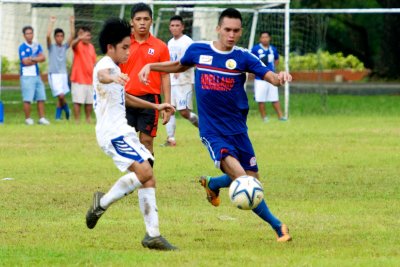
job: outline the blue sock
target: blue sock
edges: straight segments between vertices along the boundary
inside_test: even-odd
[[[56,120],[60,120],[61,119],[61,115],[62,109],[61,107],[57,107],[56,109],[56,113],[55,118]]]
[[[279,237],[282,236],[281,227],[282,223],[271,213],[264,199],[263,199],[261,203],[254,209],[252,211],[265,221],[268,222],[277,233]]]
[[[70,115],[70,111],[67,103],[61,108],[65,111],[66,119],[69,120]]]
[[[229,187],[232,181],[230,177],[228,175],[224,174],[222,176],[216,177],[212,177],[210,180],[208,185],[211,190],[213,191],[217,191],[221,188]]]

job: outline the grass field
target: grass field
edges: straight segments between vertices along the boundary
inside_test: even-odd
[[[194,179],[203,174],[219,174],[199,140],[197,131],[185,121],[178,119],[177,139],[179,145],[174,148],[162,148],[158,146],[164,140],[165,129],[161,126],[155,148],[156,159],[155,171],[158,181],[157,193],[161,233],[181,249],[176,252],[157,252],[143,249],[140,243],[145,230],[135,193],[112,206],[101,219],[94,230],[87,230],[84,217],[95,190],[107,190],[121,174],[106,155],[98,147],[95,139],[94,126],[63,121],[46,127],[35,125],[30,127],[23,125],[22,105],[13,103],[19,99],[19,92],[5,92],[2,95],[6,111],[5,124],[0,127],[0,266],[246,266],[400,266],[400,115],[399,96],[354,97],[350,96],[329,96],[326,107],[322,108],[319,95],[292,95],[292,117],[286,124],[274,120],[266,124],[261,123],[254,106],[249,117],[249,132],[255,148],[268,203],[272,211],[289,226],[294,240],[287,244],[277,244],[272,229],[250,212],[238,210],[230,206],[226,190],[222,192],[222,205],[216,209],[207,203],[204,193]],[[54,106],[48,104],[47,109],[52,119]],[[8,177],[14,180],[1,180]]]

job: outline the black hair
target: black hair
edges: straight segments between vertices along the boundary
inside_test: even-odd
[[[33,29],[32,26],[24,26],[22,30],[22,32],[24,35],[27,30],[32,30],[33,33]]]
[[[79,29],[83,30],[85,32],[91,32],[91,29],[87,26],[81,26]]]
[[[261,32],[260,33],[260,37],[264,34],[268,34],[270,37],[271,35],[269,31],[263,31]]]
[[[148,5],[144,3],[140,2],[132,6],[131,11],[131,19],[134,18],[135,14],[139,12],[146,11],[148,12],[151,18],[152,18],[152,11],[149,5]]]
[[[56,28],[54,31],[54,36],[56,36],[56,34],[61,33],[64,35],[64,31],[60,28]]]
[[[181,22],[183,24],[184,24],[183,19],[182,17],[178,15],[175,15],[171,17],[169,21],[171,22],[172,21],[177,20]]]
[[[126,21],[122,19],[116,18],[111,18],[106,21],[99,35],[99,42],[101,50],[105,55],[107,52],[107,45],[110,44],[115,47],[118,43],[119,43],[125,38],[130,36],[131,34],[131,25]]]
[[[241,19],[240,20],[242,23],[242,18],[241,14],[237,9],[231,8],[226,8],[220,15],[218,21],[218,25],[220,26],[222,22],[222,21],[225,17],[237,19]]]

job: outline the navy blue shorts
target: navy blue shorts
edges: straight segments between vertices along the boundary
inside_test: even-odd
[[[217,135],[213,135],[201,136],[201,141],[207,148],[214,163],[217,168],[221,168],[220,164],[222,159],[228,156],[228,155],[232,156],[238,160],[243,168],[250,171],[258,172],[258,168],[254,151],[253,147],[247,133],[241,133],[243,134],[229,135],[223,136]]]

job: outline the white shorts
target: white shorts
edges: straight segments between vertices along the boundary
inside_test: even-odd
[[[106,145],[101,147],[103,151],[113,159],[114,163],[120,171],[124,172],[136,161],[140,163],[144,162],[146,160],[150,160],[154,161],[154,157],[152,155],[149,150],[146,149],[144,145],[140,143],[139,139],[136,133],[132,132],[124,136],[122,136],[109,140]]]
[[[49,73],[48,76],[48,80],[52,93],[53,97],[56,97],[62,94],[66,95],[66,94],[70,92],[70,90],[68,84],[68,77],[66,73]]]
[[[183,110],[188,109],[192,110],[193,108],[193,104],[192,99],[193,93],[192,84],[185,84],[183,85],[172,85],[171,88],[171,103],[175,108],[176,106],[176,110]]]
[[[73,103],[82,104],[92,104],[93,102],[93,93],[94,95],[93,87],[92,85],[75,83],[72,83],[71,88],[72,97],[72,101]]]
[[[279,101],[279,96],[277,87],[263,80],[259,80],[255,79],[254,81],[255,101],[258,102],[275,102]]]

